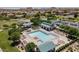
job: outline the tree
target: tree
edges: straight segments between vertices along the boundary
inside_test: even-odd
[[[4,23],[3,27],[9,27],[9,25],[5,24]]]
[[[16,22],[15,24],[14,22],[13,25],[12,23],[10,27],[12,28],[16,28],[17,26]]]
[[[20,28],[12,28],[8,30],[8,35],[10,36],[12,33],[17,32],[21,33],[22,29]]]
[[[42,22],[41,21],[40,19],[35,17],[36,18],[32,18],[31,21],[32,23],[33,21],[33,25],[37,26],[38,25]]]
[[[18,31],[16,32],[21,32],[21,30],[17,24],[15,23],[13,23],[10,27],[9,31],[8,29],[8,34],[11,35],[12,33]]]
[[[11,27],[8,31],[9,38],[7,39],[12,40],[12,44],[10,45],[14,46],[18,45],[20,42],[19,38],[20,40],[21,29],[18,27],[16,27],[16,23],[13,23],[11,26]]]
[[[47,20],[56,20],[57,18],[54,14],[50,14],[47,16]]]
[[[66,13],[69,12],[67,10],[63,10],[65,14]]]
[[[13,32],[9,37],[10,40],[12,40],[11,46],[15,46],[19,44],[20,42],[20,32]]]
[[[36,17],[40,18],[40,12],[39,12],[35,14],[34,17]]]
[[[9,27],[9,25],[5,24],[3,25],[4,29],[8,29]]]
[[[26,51],[29,52],[34,52],[34,48],[37,46],[32,42],[30,43],[28,43],[25,48]]]
[[[18,28],[16,28],[16,23],[12,23],[14,24],[11,24],[10,28],[12,28],[8,30],[8,35],[11,35],[13,32],[18,31]]]
[[[25,13],[23,13],[23,18],[26,18],[27,14]]]
[[[20,33],[18,32],[14,32],[10,35],[10,39],[14,42],[19,42],[20,37]]]
[[[77,28],[69,27],[71,26],[60,25],[61,30],[62,29],[70,35],[68,36],[74,36],[79,37],[79,30]]]
[[[78,14],[76,12],[74,15],[74,18],[77,18],[78,16]]]
[[[8,35],[10,35],[17,30],[15,28],[11,28],[13,29],[8,30]]]

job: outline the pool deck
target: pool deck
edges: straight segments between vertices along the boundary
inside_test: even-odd
[[[27,30],[23,32],[22,36],[21,34],[21,39],[20,39],[24,46],[26,46],[27,43],[32,42],[34,42],[38,47],[41,43],[40,41],[38,44],[39,39],[37,39],[33,37],[31,37],[28,33],[34,32],[35,31],[39,31],[39,30],[48,34],[51,34],[49,33],[56,35],[57,36],[55,40],[50,40],[56,45],[56,49],[61,46],[71,41],[68,41],[68,38],[66,36],[58,34],[58,31],[57,33],[54,31],[50,31],[50,32],[43,29],[36,29],[38,30],[29,29],[30,31]]]
[[[56,48],[57,49],[62,46],[72,41],[66,37],[66,34],[59,31],[60,32],[56,31],[58,32],[54,31],[50,31],[53,33],[57,35],[58,36],[60,37],[56,40],[59,41],[59,40],[62,41]],[[54,41],[55,43],[57,42],[55,41]]]

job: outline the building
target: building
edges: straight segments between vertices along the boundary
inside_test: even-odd
[[[59,21],[54,22],[54,24],[58,25],[57,26],[62,25],[71,26],[69,27],[78,28],[79,30],[79,23],[77,22],[72,22],[59,20]]]
[[[18,18],[22,18],[24,16],[22,15],[14,15]]]
[[[32,23],[30,22],[25,22],[22,24],[22,28],[27,29],[27,28],[31,28],[32,27]]]
[[[64,16],[65,19],[72,18],[74,18],[74,15],[68,15]]]
[[[54,24],[50,24],[50,23],[43,22],[41,25],[41,28],[46,29],[44,30],[50,31],[55,28]]]
[[[18,19],[18,23],[20,24],[23,29],[31,28],[32,26],[32,24],[29,19]]]

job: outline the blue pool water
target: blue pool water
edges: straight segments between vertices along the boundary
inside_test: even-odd
[[[41,31],[35,31],[37,32],[33,32],[29,34],[31,37],[37,37],[43,42],[49,41],[56,38],[57,37],[53,35],[49,35]]]

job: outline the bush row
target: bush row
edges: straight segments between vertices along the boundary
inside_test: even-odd
[[[58,26],[62,29],[63,29],[63,31],[69,34],[69,35],[79,37],[79,29],[68,26],[64,25],[62,25]]]

